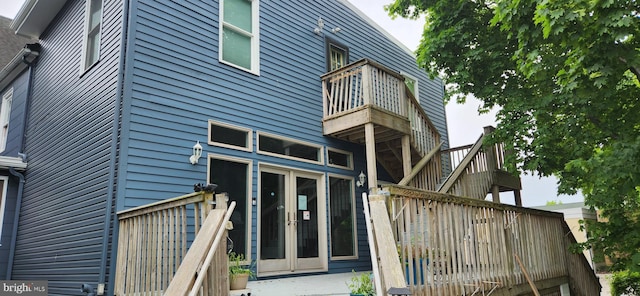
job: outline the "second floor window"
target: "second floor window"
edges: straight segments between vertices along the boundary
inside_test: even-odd
[[[329,72],[334,70],[345,66],[348,62],[348,48],[345,46],[331,39],[327,38],[326,40],[327,52],[327,69]]]
[[[7,140],[9,128],[10,115],[11,111],[11,106],[13,93],[12,89],[3,94],[1,103],[0,108],[0,126],[1,130],[0,139],[0,152],[4,151],[6,147]]]
[[[220,6],[221,23],[220,30],[220,61],[243,69],[255,74],[259,74],[259,21],[258,14],[259,0],[222,0]]]
[[[86,70],[96,63],[99,59],[101,33],[102,5],[102,0],[87,0],[87,7],[85,36],[83,58],[83,70]]]

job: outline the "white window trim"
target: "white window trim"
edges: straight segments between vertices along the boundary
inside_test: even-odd
[[[332,240],[331,232],[332,228],[331,221],[331,191],[329,187],[331,186],[331,178],[338,178],[342,179],[351,180],[352,204],[352,215],[354,247],[354,256],[333,256],[333,253],[331,253],[331,261],[348,260],[353,260],[359,258],[358,253],[358,241],[356,209],[356,201],[355,182],[355,178],[352,176],[342,175],[338,174],[328,173],[327,182],[327,197],[328,211],[327,215],[329,218],[327,222],[329,225],[329,230],[328,237]],[[329,250],[331,250],[331,242],[329,242]]]
[[[247,164],[247,182],[246,186],[247,198],[247,211],[245,214],[248,222],[246,228],[247,238],[245,254],[245,261],[242,261],[241,264],[246,265],[251,264],[252,260],[251,254],[252,240],[252,210],[254,206],[253,203],[252,182],[253,178],[253,161],[249,159],[240,158],[217,154],[209,153],[207,155],[207,184],[211,183],[210,177],[211,169],[211,159],[214,159]]]
[[[13,96],[13,88],[12,87],[2,95],[2,100],[0,104],[0,152],[5,151],[8,139],[11,111]],[[5,124],[7,127],[7,135],[4,134],[4,130]]]
[[[400,74],[405,77],[413,80],[414,82],[415,80],[414,89],[415,93],[414,96],[417,102],[420,103],[419,94],[419,79],[416,77],[410,74],[403,71],[400,71]]]
[[[2,193],[2,195],[0,198],[0,237],[2,236],[2,232],[4,225],[5,212],[7,196],[8,180],[8,176],[0,176],[0,180],[4,181],[3,182],[3,186],[0,189]],[[2,246],[1,241],[0,242],[0,246]]]
[[[257,131],[256,142],[256,150],[258,154],[268,155],[271,156],[298,161],[310,163],[314,164],[323,165],[324,163],[324,151],[323,146],[314,144],[308,142],[297,140],[290,138],[259,131]],[[315,161],[286,155],[265,151],[260,150],[260,136],[265,136],[277,139],[280,139],[312,147],[318,148],[318,161]]]
[[[251,2],[252,18],[252,33],[247,32],[237,27],[230,24],[226,24],[224,21],[224,0],[219,2],[219,33],[218,37],[219,41],[219,45],[218,49],[219,55],[219,62],[248,72],[260,76],[260,53],[259,48],[260,44],[259,17],[259,7],[260,5],[259,0],[247,0]],[[227,61],[223,59],[223,32],[225,26],[232,29],[237,33],[242,34],[251,38],[251,68],[249,69],[240,66]]]
[[[98,25],[98,54],[95,61],[91,64],[87,64],[87,55],[89,48],[89,39],[91,15],[91,4],[92,0],[86,0],[85,7],[85,21],[84,30],[82,51],[81,60],[81,75],[93,67],[100,60],[101,50],[102,30],[104,7],[104,1],[100,1],[101,8],[100,11],[100,21]]]
[[[344,169],[352,170],[354,169],[353,162],[353,153],[348,151],[338,149],[329,147],[327,147],[327,166],[332,167]],[[330,152],[334,152],[347,155],[349,159],[349,166],[345,166],[334,164],[329,163],[329,157],[328,153]]]
[[[253,151],[253,130],[251,129],[238,126],[234,125],[213,120],[208,120],[208,144],[214,146],[244,151],[250,152]],[[217,142],[211,140],[212,132],[211,125],[215,125],[235,130],[245,132],[247,133],[247,147],[238,146]]]

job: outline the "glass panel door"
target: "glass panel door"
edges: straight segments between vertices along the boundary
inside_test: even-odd
[[[296,218],[297,219],[296,228],[296,244],[297,254],[296,267],[299,269],[306,269],[317,268],[319,255],[319,234],[318,211],[318,180],[315,178],[309,178],[296,176],[297,213]]]
[[[272,271],[288,269],[290,264],[286,255],[289,251],[288,246],[289,237],[286,231],[287,226],[285,220],[287,214],[286,209],[287,184],[288,172],[278,173],[279,172],[262,171],[260,175],[261,179],[260,202],[260,236],[259,255],[260,263],[257,267],[262,271]]]
[[[262,168],[260,175],[260,196],[259,215],[260,219],[259,232],[259,254],[258,271],[260,275],[281,274],[286,273],[320,271],[326,270],[327,255],[326,236],[325,198],[322,189],[322,175],[291,171]]]

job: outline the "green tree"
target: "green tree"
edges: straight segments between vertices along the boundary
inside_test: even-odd
[[[640,268],[640,68],[640,13],[636,0],[494,0],[490,1],[438,0],[397,0],[386,7],[390,15],[414,18],[426,17],[426,24],[417,54],[418,63],[433,76],[440,76],[447,83],[446,99],[464,103],[465,97],[472,94],[483,102],[481,113],[497,105],[501,108],[497,115],[498,126],[492,141],[502,141],[515,151],[508,160],[510,170],[536,172],[542,176],[555,175],[559,180],[559,193],[575,194],[580,189],[584,195],[586,204],[599,209],[608,222],[587,225],[592,238],[584,246],[599,248],[607,255],[617,258],[615,269]]]

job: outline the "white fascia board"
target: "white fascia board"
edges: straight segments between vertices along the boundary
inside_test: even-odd
[[[23,47],[17,54],[5,67],[0,70],[0,91],[7,87],[19,74],[27,68],[27,64],[23,63],[23,57],[27,54],[28,50]]]
[[[65,4],[67,0],[26,0],[18,13],[10,25],[11,29],[15,31],[17,35],[38,39]]]

